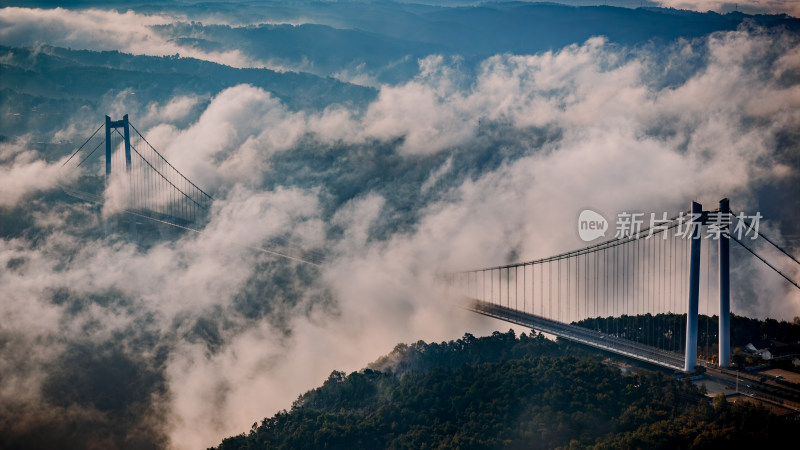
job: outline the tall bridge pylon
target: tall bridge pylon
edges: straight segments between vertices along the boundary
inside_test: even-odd
[[[702,218],[702,205],[696,202],[692,202],[691,211],[692,228],[690,246],[691,246],[689,284],[686,333],[685,358],[684,371],[688,372],[692,371],[697,364],[697,345],[699,298],[700,264],[701,243],[700,238]],[[720,340],[725,339],[723,336],[718,336]]]
[[[71,196],[100,205],[113,213],[124,213],[128,215],[131,233],[135,234],[137,220],[146,219],[182,226],[190,225],[204,218],[213,200],[211,196],[185,176],[148,142],[129,120],[127,113],[118,121],[105,116],[105,121],[95,131],[70,157],[64,164],[65,168],[82,171],[79,180],[75,185],[61,187]],[[101,146],[105,151],[103,160],[95,155]],[[103,128],[105,133],[98,133]]]

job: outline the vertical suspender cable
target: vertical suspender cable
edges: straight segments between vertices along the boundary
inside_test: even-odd
[[[614,301],[614,313],[615,335],[619,336],[620,317],[621,305],[621,293],[622,289],[621,278],[621,272],[620,265],[621,267],[620,246],[615,246],[614,249],[615,258],[614,273],[615,290]]]
[[[707,250],[707,278],[706,301],[706,307],[705,322],[706,326],[705,335],[705,345],[704,358],[708,361],[712,360],[711,359],[709,351],[709,323],[710,315],[709,310],[710,298],[711,276],[711,241],[708,239],[706,239],[708,249]]]
[[[636,342],[640,342],[639,323],[639,315],[640,311],[639,302],[639,297],[637,289],[637,280],[638,276],[640,259],[639,256],[639,238],[637,237],[634,243],[634,253],[632,269],[633,277],[633,307],[634,325],[633,336]]]
[[[560,321],[562,320],[561,311],[561,280],[562,282],[561,275],[561,261],[559,258],[558,263],[558,278],[557,293],[558,293],[557,297],[558,319]]]
[[[609,257],[607,249],[603,250],[605,260],[604,267],[604,308],[604,314],[603,314],[606,318],[605,323],[606,327],[605,331],[608,335],[610,331],[609,324],[609,317],[610,319],[609,309]]]
[[[585,292],[584,296],[585,300],[584,305],[584,316],[587,318],[591,317],[590,310],[590,297],[589,293],[590,289],[590,283],[589,266],[590,268],[589,259],[589,255],[587,254],[584,259],[585,279]]]
[[[566,260],[567,266],[567,270],[566,274],[567,278],[567,293],[566,314],[566,318],[565,322],[568,323],[570,322],[570,318],[571,288],[571,277],[570,273],[571,267],[571,257],[567,257]]]

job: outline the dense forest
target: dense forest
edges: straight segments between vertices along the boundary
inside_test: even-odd
[[[595,318],[586,319],[574,324],[591,329],[595,329],[610,334],[615,334],[652,345],[658,345],[668,329],[674,329],[678,327],[685,327],[686,314],[664,314],[648,315]],[[730,324],[732,345],[741,347],[753,342],[765,339],[772,339],[784,342],[800,342],[800,317],[796,317],[790,322],[768,318],[763,320],[731,314]],[[698,318],[698,342],[703,342],[706,338],[717,340],[718,316],[708,316],[700,314]]]
[[[681,352],[685,348],[686,314],[666,314],[591,318],[573,323],[576,325],[610,334],[667,350]],[[762,320],[731,314],[730,324],[731,342],[732,348],[744,348],[747,344],[767,339],[771,339],[786,343],[800,342],[800,317],[795,317],[792,322],[778,320],[769,318]],[[719,321],[718,316],[698,315],[698,356],[707,360],[713,360],[718,352],[718,331]]]
[[[780,418],[748,403],[729,403],[720,395],[711,402],[693,385],[658,372],[643,371],[626,374],[568,343],[548,341],[541,335],[519,335],[511,331],[478,338],[468,334],[459,340],[441,343],[401,345],[365,369],[350,374],[334,371],[322,386],[300,396],[289,410],[254,424],[249,433],[225,439],[217,449],[301,448],[541,448],[597,446],[603,448],[706,448],[735,442],[739,445],[767,445],[785,442],[797,425],[796,419]]]

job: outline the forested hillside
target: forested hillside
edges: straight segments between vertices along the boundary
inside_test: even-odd
[[[667,313],[654,315],[624,315],[620,317],[604,317],[584,319],[573,324],[583,327],[622,337],[656,347],[679,352],[685,347],[685,334],[686,314]],[[731,314],[730,323],[731,343],[733,348],[744,348],[747,344],[767,339],[771,339],[787,343],[800,342],[800,317],[796,317],[790,322],[767,318],[763,320]],[[698,318],[698,342],[699,354],[708,360],[718,352],[718,316],[709,316],[700,314]],[[681,330],[677,334],[669,330]]]
[[[109,104],[120,95],[131,96],[144,105],[163,99],[184,95],[208,98],[229,87],[246,84],[265,89],[290,108],[323,108],[331,104],[361,105],[374,98],[375,93],[373,89],[346,83],[330,78],[299,72],[281,73],[264,68],[236,68],[212,62],[174,55],[161,57],[129,54],[116,51],[75,50],[49,46],[39,46],[35,48],[16,48],[0,44],[0,114],[4,118],[0,123],[0,135],[15,137],[27,130],[41,138],[61,126],[64,121],[95,120],[100,113],[108,113]]]
[[[254,425],[250,432],[224,440],[218,449],[287,448],[541,448],[598,446],[602,448],[705,448],[731,444],[756,446],[786,442],[798,421],[777,417],[746,403],[729,404],[721,396],[710,402],[693,385],[659,373],[644,371],[627,375],[569,344],[549,341],[540,335],[516,335],[511,331],[480,338],[467,334],[462,339],[440,344],[419,342],[410,346],[398,345],[393,352],[362,371],[349,374],[334,371],[321,387],[301,395],[291,408]]]

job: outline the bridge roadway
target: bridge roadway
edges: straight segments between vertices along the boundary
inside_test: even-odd
[[[707,378],[721,384],[725,385],[731,390],[730,394],[738,392],[750,397],[800,413],[800,387],[791,383],[780,384],[770,377],[757,373],[737,372],[731,369],[717,368],[709,368],[706,373]]]
[[[654,364],[671,369],[683,371],[684,365],[684,355],[642,344],[597,331],[556,321],[532,314],[495,304],[469,298],[469,302],[465,308],[477,313],[509,322],[586,345]],[[703,364],[699,360],[697,364]]]

